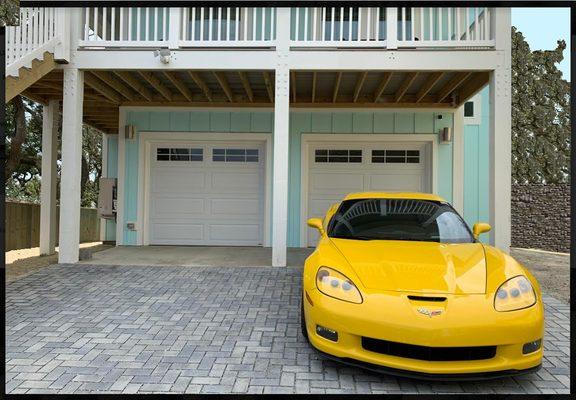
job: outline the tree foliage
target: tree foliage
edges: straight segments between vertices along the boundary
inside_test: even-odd
[[[18,25],[19,21],[19,0],[0,0],[0,26],[13,26]]]
[[[7,160],[5,169],[6,189],[6,198],[14,200],[39,203],[40,197],[42,142],[42,106],[17,95],[13,100],[6,105],[6,156]],[[99,179],[102,174],[102,136],[99,131],[84,124],[82,132],[83,137],[81,187],[81,205],[85,207],[92,207],[97,204]],[[61,161],[57,161],[58,187]],[[58,142],[61,137],[61,121],[58,125]],[[62,158],[58,150],[58,160]]]
[[[562,40],[557,41],[557,49],[542,51],[531,51],[521,32],[512,27],[512,178],[515,183],[562,183],[568,181],[570,156],[570,111],[569,84],[563,77],[557,66],[563,59],[563,53],[567,44]]]

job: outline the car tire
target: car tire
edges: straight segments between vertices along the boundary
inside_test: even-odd
[[[304,299],[302,299],[301,306],[300,314],[301,318],[300,317],[301,323],[301,330],[303,337],[307,340],[305,341],[309,341],[308,332],[307,332],[305,316],[304,311],[304,307],[303,305]]]

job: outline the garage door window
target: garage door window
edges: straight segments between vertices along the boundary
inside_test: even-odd
[[[420,162],[420,150],[372,150],[372,163],[416,163],[416,164]]]
[[[212,160],[215,162],[259,162],[259,153],[258,149],[248,149],[226,148],[224,149],[221,148],[217,149],[213,149],[212,156]]]
[[[316,149],[315,152],[315,163],[362,163],[362,150],[335,149]]]
[[[157,148],[157,161],[203,161],[203,148]]]

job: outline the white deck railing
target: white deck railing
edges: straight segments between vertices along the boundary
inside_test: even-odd
[[[183,9],[182,18],[182,33],[179,43],[181,47],[188,47],[192,46],[199,47],[241,47],[272,46],[276,37],[275,25],[276,19],[276,9],[260,7],[192,7]]]
[[[490,8],[423,8],[400,8],[398,12],[397,41],[398,47],[477,47],[494,46],[494,41],[491,35]]]
[[[17,75],[20,67],[29,67],[35,58],[42,58],[44,51],[54,52],[56,47],[62,38],[63,13],[54,8],[43,8],[20,8],[20,26],[6,26],[5,48],[6,50],[5,56],[6,76]]]
[[[312,8],[292,8],[291,13],[291,18],[294,23],[291,24],[291,45],[298,47],[361,47],[372,46],[385,47],[387,35],[386,26],[386,8],[382,7],[373,8],[363,7],[314,7]]]
[[[88,7],[83,9],[82,16],[82,38],[79,43],[79,47],[133,47],[166,46],[169,38],[171,21],[169,7]]]
[[[66,61],[69,54],[71,24],[80,24],[79,48],[95,48],[168,47],[172,49],[199,47],[272,47],[276,45],[277,12],[276,8],[258,7],[187,7],[183,8],[151,7],[86,7],[81,10],[81,21],[70,21],[70,9],[58,8],[20,8],[20,26],[6,28],[6,57],[7,75],[15,75],[20,67],[29,65],[34,58],[40,58],[44,51],[56,51],[56,58]],[[292,8],[290,12],[290,45],[294,48],[350,48],[379,47],[384,49],[409,48],[480,48],[493,47],[495,43],[493,28],[493,10],[489,8],[421,8],[349,7],[311,7],[307,8]]]

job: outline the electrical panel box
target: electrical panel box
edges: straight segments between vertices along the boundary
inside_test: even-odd
[[[117,178],[100,178],[99,184],[98,207],[98,214],[100,218],[109,219],[115,219],[117,210]]]

